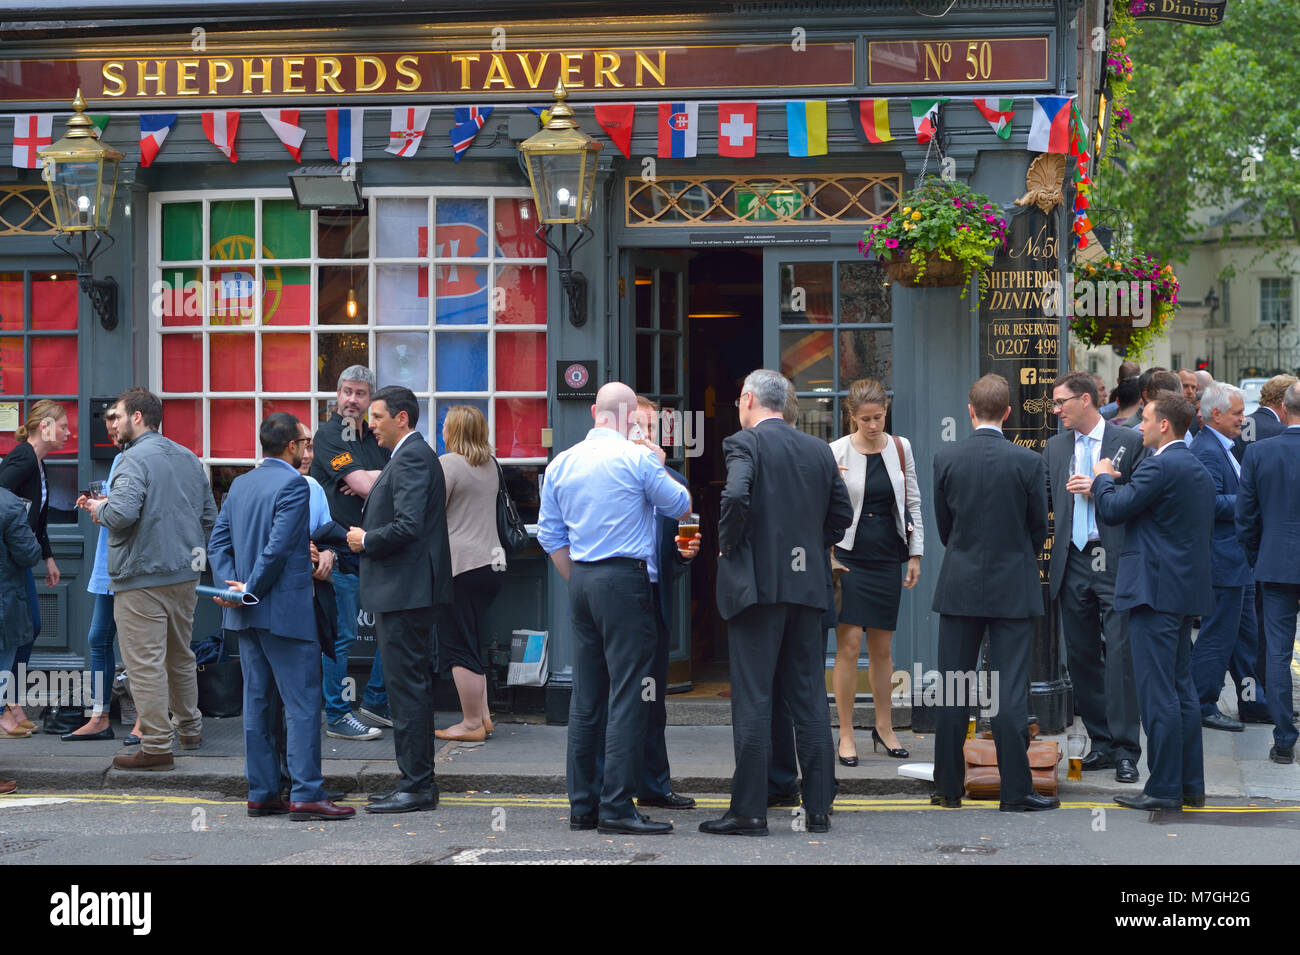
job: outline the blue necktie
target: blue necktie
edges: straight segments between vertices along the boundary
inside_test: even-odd
[[[1072,518],[1072,531],[1071,542],[1078,550],[1083,551],[1088,540],[1088,508],[1086,498],[1082,495],[1075,493],[1074,498]],[[1090,438],[1086,436],[1082,437],[1084,454],[1083,459],[1086,465],[1090,460]],[[1077,473],[1085,473],[1081,471]]]

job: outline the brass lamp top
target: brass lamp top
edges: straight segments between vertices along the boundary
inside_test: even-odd
[[[61,139],[37,153],[42,160],[51,160],[56,163],[67,162],[101,162],[106,159],[119,162],[126,157],[122,152],[100,141],[95,131],[94,123],[85,113],[86,105],[79,88],[72,105],[75,113],[67,120],[67,131]]]
[[[577,153],[587,149],[597,153],[604,146],[582,131],[571,107],[566,103],[567,93],[562,82],[558,82],[554,93],[555,104],[551,109],[551,116],[544,128],[520,144],[519,148],[525,155],[553,153]]]

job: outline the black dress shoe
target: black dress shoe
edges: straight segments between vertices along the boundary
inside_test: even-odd
[[[1050,810],[1059,808],[1059,799],[1052,797],[1045,797],[1035,792],[1014,801],[1001,801],[999,807],[1001,812],[1026,812]]]
[[[765,836],[769,834],[766,819],[762,818],[747,818],[738,816],[728,811],[721,819],[702,822],[699,826],[699,832],[710,834],[754,836]]]
[[[1166,810],[1171,811],[1181,811],[1183,800],[1179,799],[1172,799],[1153,797],[1143,793],[1134,795],[1116,795],[1113,800],[1120,805],[1128,808],[1146,811]]]
[[[952,808],[957,809],[961,808],[962,802],[960,797],[951,797],[936,793],[930,795],[930,804],[944,808]]]
[[[797,808],[801,803],[801,796],[798,790],[793,792],[781,794],[769,794],[767,802],[768,808]]]
[[[597,813],[593,813],[584,816],[574,815],[570,815],[570,827],[571,831],[587,831],[595,829],[597,825]]]
[[[1185,791],[1182,796],[1182,803],[1184,807],[1199,808],[1203,808],[1206,803],[1206,798],[1204,793],[1190,793]]]
[[[436,809],[438,804],[438,795],[436,791],[429,793],[415,793],[397,791],[381,800],[377,800],[364,807],[366,811],[372,813],[400,813]]]
[[[1294,748],[1284,749],[1271,745],[1269,752],[1269,759],[1275,763],[1284,764],[1290,764],[1294,762]]]
[[[1116,768],[1115,777],[1117,781],[1124,783],[1135,783],[1139,781],[1140,776],[1134,760],[1127,757],[1121,757],[1116,762]]]
[[[398,790],[388,790],[371,794],[367,797],[369,802],[375,802],[387,799],[396,793]]]
[[[666,809],[671,810],[687,810],[695,808],[696,803],[695,799],[682,796],[670,791],[663,795],[647,798],[638,798],[637,803],[641,807]]]
[[[1081,760],[1081,769],[1084,771],[1090,771],[1107,769],[1115,766],[1115,760],[1108,754],[1097,751],[1092,751]]]
[[[1213,729],[1232,732],[1244,732],[1244,725],[1240,722],[1230,718],[1216,710],[1212,715],[1202,717],[1202,723],[1203,727]]]
[[[830,823],[829,814],[809,814],[806,819],[807,827],[807,831],[813,833],[824,833],[829,831],[830,827]]]
[[[74,731],[62,734],[59,738],[63,741],[90,741],[111,740],[115,738],[114,730],[110,726],[102,730],[89,734],[79,734]]]
[[[630,817],[599,819],[596,827],[598,832],[608,834],[639,835],[652,835],[667,834],[673,831],[672,823],[651,821],[638,813]]]

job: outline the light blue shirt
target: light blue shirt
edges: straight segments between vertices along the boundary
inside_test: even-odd
[[[108,534],[107,528],[100,526],[96,544],[94,560],[91,574],[87,584],[87,591],[94,594],[111,595],[110,582],[107,570]],[[111,487],[113,476],[121,457],[120,452],[111,462],[109,474],[105,487]]]
[[[591,428],[585,440],[559,454],[546,469],[541,498],[537,541],[548,554],[568,545],[572,561],[591,562],[617,557],[651,560],[657,543],[655,508],[667,515],[680,516],[690,507],[690,493],[673,479],[651,450],[629,441],[612,428]]]
[[[1212,427],[1207,425],[1206,427],[1210,432],[1218,441],[1223,448],[1232,467],[1237,477],[1240,478],[1241,470],[1240,465],[1232,453],[1232,441]]]
[[[1100,419],[1090,433],[1086,435],[1076,432],[1075,445],[1076,473],[1092,478],[1094,465],[1100,460],[1100,450],[1106,423],[1104,419]],[[1095,504],[1091,497],[1086,497],[1086,504],[1088,519],[1087,533],[1089,541],[1099,541],[1099,531],[1096,520]],[[1085,438],[1088,438],[1089,454],[1084,456]]]
[[[314,534],[326,523],[332,519],[329,509],[328,500],[322,487],[317,480],[309,475],[304,475],[309,487],[309,534]]]

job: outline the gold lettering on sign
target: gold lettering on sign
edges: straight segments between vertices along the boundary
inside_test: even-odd
[[[368,55],[355,56],[356,80],[356,92],[372,92],[382,87],[387,78],[387,69],[384,63],[377,57]],[[367,66],[375,66],[376,73],[373,81],[367,80],[365,75]]]
[[[560,53],[562,68],[562,76],[565,86],[570,89],[584,86],[579,74],[583,53],[567,53]]]
[[[314,57],[316,72],[315,90],[317,93],[324,92],[327,83],[334,92],[342,93],[343,89],[337,78],[341,75],[341,62],[337,57],[329,56],[319,56]]]
[[[522,67],[526,79],[531,89],[537,89],[540,85],[542,73],[551,55],[548,51],[547,53],[542,53],[534,73],[527,53],[517,53],[516,57]]]
[[[613,52],[597,52],[596,57],[595,87],[603,87],[607,78],[611,87],[624,87],[623,82],[617,78],[616,73],[621,64],[621,56]]]
[[[101,95],[114,97],[124,95],[126,84],[123,73],[125,69],[125,63],[121,61],[107,61],[103,64],[101,72],[105,83]],[[109,88],[109,83],[116,84],[113,88]]]
[[[659,50],[657,68],[642,51],[636,51],[635,86],[639,88],[643,87],[643,69],[658,81],[659,86],[663,87],[667,85],[666,72],[666,50]]]
[[[144,96],[149,95],[146,88],[146,84],[152,82],[156,87],[154,95],[165,95],[164,85],[165,79],[165,62],[160,60],[153,61],[156,69],[154,73],[147,72],[147,61],[139,59],[136,63],[137,69],[137,96]]]
[[[247,95],[252,93],[252,84],[255,79],[261,82],[261,94],[266,95],[271,93],[271,60],[267,58],[259,58],[260,70],[254,70],[252,64],[252,58],[241,58],[243,77],[242,92]]]
[[[461,70],[461,90],[468,90],[470,87],[470,64],[479,61],[479,54],[451,54],[450,58],[453,63],[459,63]]]
[[[421,78],[417,69],[419,61],[417,56],[408,54],[398,57],[395,65],[397,73],[406,79],[397,83],[396,92],[412,92],[419,88]]]
[[[178,76],[177,95],[198,95],[200,91],[197,86],[197,72],[199,65],[199,60],[179,60],[177,64]]]
[[[511,79],[502,53],[492,53],[490,57],[490,63],[487,75],[482,87],[486,89],[494,84],[498,84],[504,89],[511,90],[515,89],[515,85]]]
[[[282,93],[306,93],[306,89],[302,71],[305,66],[305,57],[285,57],[283,61]]]
[[[207,91],[209,95],[215,95],[219,90],[220,85],[230,80],[233,76],[233,65],[229,59],[210,59],[208,63],[208,86]],[[218,76],[218,67],[221,71]]]

